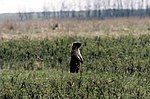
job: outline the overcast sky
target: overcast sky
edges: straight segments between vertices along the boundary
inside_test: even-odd
[[[49,10],[55,10],[53,9],[58,10],[59,10],[62,2],[65,1],[66,6],[67,5],[70,4],[68,5],[72,6],[77,4],[79,0],[4,0],[0,0],[0,13],[16,12],[21,11],[41,11],[43,10],[43,6],[45,6],[49,7]]]
[[[9,13],[20,12],[18,11],[22,12],[35,11],[42,11],[44,6],[48,8],[48,10],[60,10],[61,8],[62,2],[64,1],[66,8],[66,9],[73,10],[71,9],[79,10],[79,6],[81,10],[82,9],[85,9],[85,4],[90,3],[92,4],[95,0],[4,0],[0,0],[0,13]],[[143,1],[141,0],[121,0],[124,1],[124,8],[126,5],[126,3],[131,3],[129,2],[134,1],[134,7],[136,7],[139,1]],[[118,0],[110,0],[111,2],[110,6],[113,6],[114,5],[113,1],[115,2]],[[144,0],[144,1],[149,3],[150,6],[150,0]],[[99,1],[105,2],[105,1],[107,2],[108,0],[101,0]],[[80,1],[80,3],[78,2]],[[146,3],[145,4],[146,6]]]

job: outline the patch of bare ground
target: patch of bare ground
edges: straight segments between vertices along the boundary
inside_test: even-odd
[[[60,20],[56,19],[44,20],[34,20],[19,22],[21,21],[16,21],[8,20],[4,22],[0,22],[0,39],[8,39],[6,40],[15,39],[21,38],[25,36],[26,36],[32,39],[36,39],[51,38],[66,36],[82,36],[86,37],[105,36],[113,36],[117,37],[121,35],[133,35],[137,36],[145,34],[150,34],[150,18],[138,19],[140,18],[117,18],[117,19],[97,20],[74,20],[76,19],[68,20]]]

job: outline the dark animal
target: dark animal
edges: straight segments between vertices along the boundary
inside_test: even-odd
[[[81,46],[81,43],[77,42],[74,42],[72,45],[71,55],[70,66],[70,73],[78,73],[80,66],[81,63],[83,63],[83,59],[80,53],[79,47]]]
[[[53,25],[52,29],[54,30],[58,28],[58,24],[57,23]]]

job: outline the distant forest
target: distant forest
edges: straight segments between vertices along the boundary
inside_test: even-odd
[[[62,19],[106,19],[110,18],[127,17],[141,17],[139,18],[149,17],[150,15],[150,1],[148,0],[94,0],[91,2],[90,2],[91,0],[86,0],[85,5],[83,6],[81,6],[82,0],[80,0],[80,1],[78,5],[75,5],[78,7],[78,11],[73,9],[75,6],[67,5],[64,1],[60,3],[61,5],[59,10],[57,12],[56,10],[52,5],[44,6],[43,7],[42,12],[34,12],[18,11],[18,13],[14,14],[12,18],[12,15],[8,15],[11,16],[8,18],[16,19],[22,21],[26,20],[39,19],[49,19],[53,18]],[[49,8],[52,8],[53,10],[54,11],[50,11]],[[113,1],[115,2],[112,2]]]
[[[77,11],[62,11],[52,12],[48,11],[44,12],[37,12],[21,13],[17,13],[19,20],[23,21],[23,20],[40,19],[48,19],[52,18],[65,19],[69,19],[67,18],[72,19],[105,19],[112,18],[125,17],[129,18],[127,17],[141,17],[139,18],[149,17],[150,15],[150,8],[146,8],[148,9],[136,9],[138,10],[132,9],[114,9],[98,10],[93,10]]]

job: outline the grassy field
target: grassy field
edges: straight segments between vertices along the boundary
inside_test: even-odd
[[[52,38],[56,37],[69,36],[80,36],[84,37],[103,36],[113,36],[117,37],[121,35],[136,35],[150,34],[150,18],[138,19],[140,18],[127,18],[129,19],[123,18],[117,19],[99,20],[37,20],[25,21],[21,22],[9,20],[4,22],[0,22],[0,29],[1,27],[0,34],[0,39],[8,39],[21,38],[25,36],[27,36],[32,39],[36,38],[37,39],[42,39],[46,37]],[[58,24],[58,29],[54,30],[53,29],[53,28],[55,24]]]
[[[30,22],[28,23],[32,23],[29,29],[23,28],[23,23],[26,28],[28,22],[14,23],[13,29],[8,28],[8,25],[2,28],[1,32],[0,49],[0,99],[60,99],[133,99],[131,98],[140,99],[149,99],[150,95],[150,37],[149,32],[150,21],[147,19],[142,19],[138,21],[135,19],[115,19],[113,20],[106,20],[102,21],[94,20],[79,20],[81,21],[75,20],[58,20],[40,21]],[[69,66],[71,43],[75,41],[79,41],[82,43],[81,50],[84,60],[84,62],[81,66],[81,71],[77,74],[73,74],[69,73]],[[59,23],[59,28],[55,30],[52,30],[53,24],[57,24],[55,23]],[[40,31],[38,32],[31,33],[37,29]],[[2,23],[0,26],[4,26]]]

